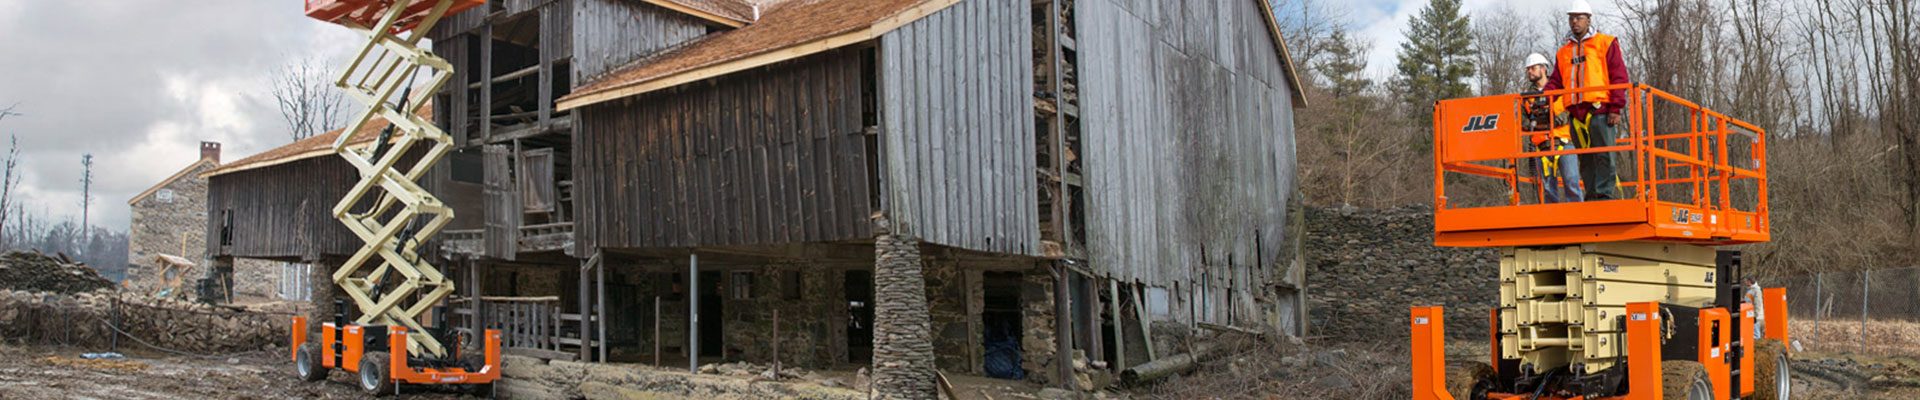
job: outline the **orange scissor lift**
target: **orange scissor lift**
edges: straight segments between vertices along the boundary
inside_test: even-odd
[[[1765,130],[1643,84],[1623,84],[1525,95],[1501,95],[1439,101],[1434,110],[1435,240],[1436,246],[1497,248],[1501,250],[1500,304],[1489,313],[1490,359],[1449,366],[1444,351],[1444,313],[1440,307],[1413,307],[1410,318],[1414,399],[1678,399],[1788,398],[1792,388],[1784,343],[1787,339],[1785,289],[1765,288],[1760,305],[1742,299],[1740,252],[1717,247],[1769,241]],[[1584,92],[1624,90],[1628,102],[1613,146],[1554,151],[1531,147],[1546,138],[1547,129],[1525,130],[1523,104]],[[1619,199],[1550,203],[1538,169],[1544,157],[1580,157],[1613,156],[1618,173]],[[1757,318],[1766,321],[1762,339],[1750,335]]]
[[[305,13],[311,18],[348,27],[368,39],[335,83],[350,98],[367,106],[334,143],[332,149],[357,170],[361,179],[332,210],[332,214],[366,243],[331,276],[350,301],[338,300],[333,322],[324,324],[316,341],[309,342],[306,317],[294,317],[291,334],[294,365],[302,380],[321,381],[334,368],[357,373],[357,385],[371,396],[397,393],[402,385],[465,385],[488,392],[501,373],[500,332],[487,329],[476,342],[479,352],[461,348],[467,341],[443,327],[424,326],[420,320],[454,291],[454,284],[416,250],[453,218],[453,211],[415,182],[451,149],[451,138],[418,113],[425,99],[449,80],[454,67],[419,44],[426,31],[446,15],[487,4],[485,0],[305,0]],[[378,115],[391,124],[376,143],[357,148],[346,144]],[[410,164],[401,160],[411,149],[425,150]],[[406,85],[416,81],[427,82],[417,96]],[[347,303],[360,311],[351,321],[347,317]]]

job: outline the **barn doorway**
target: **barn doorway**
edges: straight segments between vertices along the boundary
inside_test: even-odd
[[[990,377],[1004,379],[1020,380],[1025,378],[1025,372],[1021,367],[1024,353],[1021,347],[1023,336],[1021,289],[1023,281],[1022,274],[1018,272],[984,272],[982,281],[984,307],[981,314],[983,328],[983,348],[985,352],[983,371]]]
[[[721,273],[716,271],[700,271],[698,280],[702,286],[699,291],[699,322],[699,356],[704,357],[723,357],[724,339],[723,333],[725,288]]]
[[[870,364],[873,351],[873,330],[872,325],[874,317],[873,300],[874,292],[872,271],[863,270],[849,270],[844,273],[844,292],[849,319],[847,331],[847,362],[854,364]]]

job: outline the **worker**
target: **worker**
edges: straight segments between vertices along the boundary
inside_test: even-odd
[[[1761,288],[1752,277],[1743,277],[1744,296],[1743,297],[1745,302],[1753,305],[1754,319],[1754,323],[1752,327],[1752,336],[1755,340],[1764,338],[1765,311],[1763,297]]]
[[[1614,36],[1598,33],[1592,26],[1592,9],[1586,0],[1574,0],[1568,11],[1569,33],[1556,55],[1556,64],[1544,89],[1549,92],[1557,90],[1590,88],[1629,83],[1629,74],[1620,49]],[[1625,89],[1577,92],[1562,96],[1561,100],[1567,108],[1572,139],[1576,147],[1583,149],[1613,146],[1617,129],[1623,121],[1627,97]],[[1586,168],[1582,171],[1585,199],[1590,200],[1619,199],[1617,178],[1613,153],[1579,154],[1579,163]]]
[[[1526,90],[1522,92],[1522,103],[1526,117],[1523,121],[1523,130],[1529,132],[1547,132],[1532,136],[1534,149],[1545,151],[1563,151],[1573,149],[1568,128],[1564,122],[1554,122],[1552,116],[1564,113],[1564,104],[1547,97],[1527,97],[1541,94],[1548,81],[1551,64],[1544,55],[1533,53],[1528,56],[1523,67],[1526,79]],[[1579,157],[1566,157],[1558,155],[1538,157],[1532,162],[1539,166],[1536,171],[1546,203],[1578,202],[1583,200],[1583,189]]]

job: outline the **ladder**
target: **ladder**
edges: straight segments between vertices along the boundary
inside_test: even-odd
[[[332,214],[365,243],[330,277],[362,312],[355,324],[404,325],[408,336],[406,352],[411,355],[446,356],[446,347],[420,325],[420,317],[456,290],[453,282],[417,253],[418,247],[454,218],[454,211],[420,186],[416,181],[452,149],[452,138],[419,113],[427,98],[449,80],[454,69],[449,63],[418,44],[428,30],[446,14],[484,4],[484,0],[430,0],[372,1],[308,0],[309,15],[345,26],[368,39],[334,84],[366,107],[332,144],[332,150],[356,169],[361,178],[332,209]],[[362,134],[377,114],[391,124],[378,140],[366,146],[349,147],[353,137]],[[405,87],[416,80],[425,86]],[[425,146],[424,152],[414,152],[416,146]]]

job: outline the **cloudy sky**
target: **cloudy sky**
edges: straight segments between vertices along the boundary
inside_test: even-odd
[[[290,0],[0,0],[0,107],[15,104],[20,115],[0,120],[0,135],[18,136],[24,181],[19,190],[32,212],[57,218],[80,218],[80,155],[95,155],[93,225],[124,231],[130,218],[126,200],[197,159],[200,140],[223,142],[225,160],[231,161],[290,141],[268,90],[270,75],[281,66],[309,57],[324,65],[341,65],[358,41],[345,29],[308,20],[301,15],[301,2]],[[1382,77],[1389,72],[1407,20],[1426,0],[1361,0],[1334,4],[1346,12],[1343,24],[1373,43],[1370,70]],[[1546,16],[1565,6],[1561,1],[1467,0],[1469,13],[1506,7]],[[1612,7],[1605,1],[1595,1],[1604,16]]]
[[[223,142],[224,160],[233,160],[291,141],[268,90],[271,72],[292,61],[308,57],[326,65],[340,65],[354,48],[355,36],[343,28],[307,20],[301,13],[301,2],[290,0],[0,0],[0,108],[16,104],[19,115],[0,120],[0,136],[18,136],[24,181],[19,189],[31,212],[79,220],[82,153],[95,155],[92,224],[125,231],[129,217],[128,199],[197,159],[200,140]]]
[[[1403,39],[1408,20],[1427,4],[1428,0],[1361,0],[1348,3],[1335,0],[1320,0],[1332,2],[1339,11],[1345,13],[1345,26],[1359,38],[1370,40],[1373,46],[1369,59],[1369,74],[1379,77],[1391,76],[1395,62],[1395,53]],[[1465,0],[1462,9],[1469,15],[1497,10],[1510,9],[1525,15],[1557,19],[1572,2],[1565,0]],[[1594,27],[1604,32],[1616,32],[1620,24],[1608,22],[1609,16],[1618,15],[1612,1],[1602,0],[1589,0],[1598,15]],[[1516,65],[1523,60],[1515,60]]]

